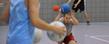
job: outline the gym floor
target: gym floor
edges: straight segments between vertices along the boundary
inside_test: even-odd
[[[89,26],[84,23],[81,23],[81,24],[77,26],[73,26],[73,30],[72,31],[76,39],[78,44],[109,44],[109,32],[108,34],[109,30],[109,22],[100,22],[98,23],[91,23],[91,25],[89,25]],[[0,26],[0,44],[6,44],[6,39],[8,30],[8,26]],[[46,31],[44,31],[42,40],[37,44],[57,44],[57,43],[50,40],[49,39],[46,35]]]

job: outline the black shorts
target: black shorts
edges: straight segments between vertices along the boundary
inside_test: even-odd
[[[75,5],[72,6],[72,10],[76,12],[79,10],[80,10],[80,12],[84,11],[85,9],[84,4],[79,4],[75,9],[74,7]]]

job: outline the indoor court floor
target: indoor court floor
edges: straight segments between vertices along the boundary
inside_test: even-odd
[[[101,22],[97,23],[91,23],[91,25],[89,25],[89,26],[84,23],[79,24],[81,25],[73,26],[72,34],[73,33],[76,39],[78,44],[109,44],[109,22]],[[6,38],[8,30],[8,26],[0,26],[0,44],[6,44]],[[58,44],[56,42],[52,41],[47,37],[46,32],[45,30],[43,33],[43,36],[42,40],[37,44]]]

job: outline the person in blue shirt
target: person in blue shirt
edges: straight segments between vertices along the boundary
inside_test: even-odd
[[[34,27],[37,27],[43,30],[52,31],[60,34],[64,34],[65,31],[66,33],[66,29],[64,27],[54,26],[48,24],[44,21],[40,19],[39,14],[40,4],[39,0],[6,0],[7,3],[5,4],[7,4],[4,11],[3,15],[0,16],[0,21],[4,22],[8,22],[9,26],[9,30],[7,40],[7,44],[33,44],[33,39]]]

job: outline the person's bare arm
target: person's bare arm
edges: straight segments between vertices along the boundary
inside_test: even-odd
[[[67,2],[68,4],[73,0],[68,0]]]
[[[61,12],[59,12],[54,21],[59,21],[59,19],[60,19],[62,15]]]
[[[70,18],[71,23],[75,24],[73,25],[78,25],[79,23],[78,19],[73,15],[71,15],[71,20]]]
[[[82,0],[77,0],[79,1],[75,4],[74,8],[78,7],[77,6],[81,1]]]
[[[30,19],[33,25],[39,27],[37,28],[45,29],[49,29],[47,30],[52,29],[52,26],[48,26],[50,25],[40,19],[39,16],[40,3],[39,0],[28,0],[28,6]]]
[[[53,32],[61,33],[61,34],[65,32],[66,31],[65,28],[58,27],[56,26],[52,26],[45,22],[41,19],[40,20],[39,14],[40,4],[39,0],[28,0],[27,3],[28,6],[30,19],[32,24],[35,26],[44,30],[55,31]]]
[[[10,4],[9,0],[6,0],[6,4],[5,8],[3,12],[3,15],[0,16],[0,21],[4,22],[8,22],[9,18],[9,12]]]

